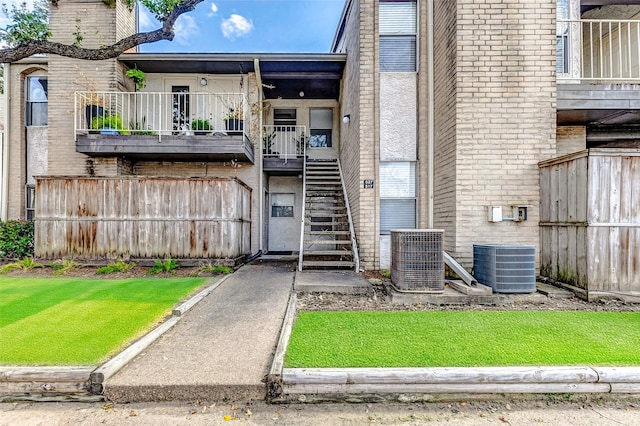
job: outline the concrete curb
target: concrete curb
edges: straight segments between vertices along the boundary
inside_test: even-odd
[[[290,302],[271,371],[267,379],[268,391],[268,401],[273,403],[370,402],[394,401],[401,402],[426,402],[456,399],[461,395],[534,394],[640,394],[640,367],[542,366],[518,367],[443,367],[421,368],[284,368],[284,359],[296,312],[295,301],[293,297]]]

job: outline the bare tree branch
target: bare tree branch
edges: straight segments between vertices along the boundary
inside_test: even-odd
[[[173,40],[174,36],[173,28],[177,19],[183,14],[190,12],[203,0],[183,0],[175,6],[165,19],[161,28],[150,32],[137,33],[122,39],[111,45],[96,49],[91,49],[56,42],[36,40],[14,47],[0,50],[0,63],[11,63],[36,54],[55,54],[76,59],[91,60],[102,60],[114,58],[128,50],[138,45],[164,40]]]

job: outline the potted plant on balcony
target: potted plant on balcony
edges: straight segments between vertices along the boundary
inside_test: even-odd
[[[122,120],[120,116],[116,114],[117,115],[106,115],[95,117],[91,122],[91,128],[99,131],[103,135],[126,135],[130,134],[124,126]]]
[[[210,133],[213,128],[207,119],[196,119],[191,122],[191,127],[194,132],[195,135],[206,135]]]
[[[130,69],[126,71],[125,75],[135,83],[137,91],[138,90],[140,90],[144,88],[146,84],[146,76],[144,72],[135,68],[134,69]]]
[[[276,132],[274,129],[271,133],[267,134],[263,137],[263,153],[264,155],[273,154],[277,154],[276,152],[272,152],[272,146],[275,140],[276,136]]]
[[[240,105],[235,105],[229,108],[226,117],[224,118],[226,130],[230,132],[242,132],[244,127],[244,119],[243,121],[244,113],[242,104],[238,104]]]

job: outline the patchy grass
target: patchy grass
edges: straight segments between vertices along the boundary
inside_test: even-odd
[[[204,283],[206,279],[194,278],[154,278],[110,280],[62,278],[0,277],[0,360],[0,364],[11,365],[92,365],[103,361],[152,328],[182,299]]]
[[[615,366],[640,365],[640,313],[621,312],[470,311],[466,312],[301,312],[296,320],[286,356],[285,367],[412,367],[462,366],[588,365]]]

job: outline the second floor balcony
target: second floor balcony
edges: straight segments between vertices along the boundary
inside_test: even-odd
[[[640,20],[630,20],[558,19],[556,26],[556,58],[557,78],[559,83],[640,83]]]
[[[619,125],[640,124],[640,20],[566,19],[558,19],[556,24],[557,34],[556,56],[558,125]]]
[[[229,161],[254,162],[254,140],[250,110],[246,96],[241,93],[195,93],[179,92],[175,93],[155,92],[76,92],[75,99],[74,125],[77,151],[95,157],[111,157],[116,156],[145,161]]]

